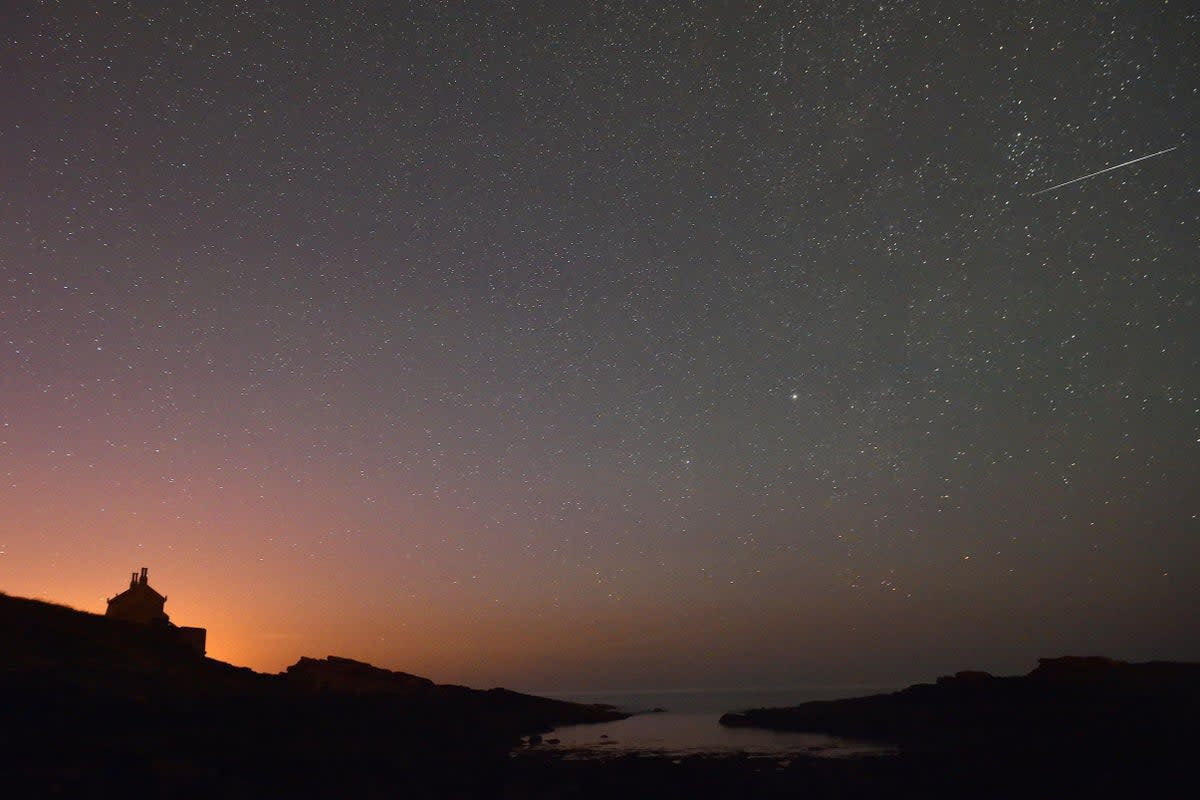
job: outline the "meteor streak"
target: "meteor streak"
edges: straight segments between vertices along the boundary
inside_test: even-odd
[[[1172,147],[1118,164],[1104,168],[1095,172],[1054,185],[1032,193],[1031,197],[1053,191],[1071,184],[1091,178],[1110,171],[1114,170],[1176,150],[1178,146]]]

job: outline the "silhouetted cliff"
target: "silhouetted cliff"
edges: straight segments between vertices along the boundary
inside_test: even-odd
[[[1158,753],[1193,748],[1198,742],[1193,723],[1200,708],[1200,664],[1157,662],[1133,664],[1098,657],[1041,659],[1037,668],[1025,676],[995,677],[983,672],[962,672],[937,679],[936,684],[919,684],[891,694],[832,701],[810,702],[793,708],[756,709],[727,714],[721,718],[722,725],[830,733],[898,743],[912,749],[957,750],[984,748],[1015,752],[1039,752],[1051,755],[1072,751],[1131,753],[1136,750]]]
[[[139,797],[367,796],[404,789],[406,796],[473,794],[495,786],[509,749],[523,735],[560,725],[621,718],[609,708],[566,703],[502,690],[479,691],[457,686],[438,686],[430,680],[345,659],[302,659],[282,675],[264,675],[201,656],[165,630],[0,594],[0,693],[5,723],[0,729],[0,784],[24,789],[18,796],[118,796],[137,786]]]

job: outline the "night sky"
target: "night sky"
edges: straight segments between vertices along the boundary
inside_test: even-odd
[[[1200,659],[1200,158],[1200,15],[1189,3],[520,2],[236,3],[8,3],[0,32],[0,590],[98,611],[144,565],[175,623],[208,627],[210,656],[267,670],[331,652],[448,681],[536,689],[898,683],[965,668],[1024,673],[1039,656],[1099,654],[1128,659]],[[1174,146],[1174,151],[1033,197],[1055,184]]]

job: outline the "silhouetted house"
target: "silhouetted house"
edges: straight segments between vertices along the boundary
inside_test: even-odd
[[[132,574],[130,585],[127,590],[108,600],[106,616],[144,624],[161,623],[169,623],[169,618],[163,609],[167,598],[150,587],[148,583],[148,569],[143,567],[139,576],[136,572]]]
[[[140,574],[132,573],[130,585],[128,589],[107,601],[106,616],[134,623],[165,626],[174,631],[178,639],[203,655],[205,651],[206,639],[206,628],[179,627],[172,624],[164,610],[167,597],[158,593],[148,585],[148,568],[142,567]]]

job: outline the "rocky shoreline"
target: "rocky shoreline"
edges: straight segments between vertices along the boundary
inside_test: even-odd
[[[1121,730],[1161,736],[1188,732],[1200,703],[1200,664],[1157,662],[1134,664],[1098,657],[1040,658],[1038,667],[1024,676],[996,677],[983,672],[963,672],[940,678],[933,684],[918,684],[893,693],[833,701],[816,701],[789,708],[752,709],[722,715],[721,725],[825,733],[890,741],[911,746],[996,746],[1021,740],[1094,738]]]
[[[1141,796],[1189,777],[1196,747],[1197,665],[1131,664],[1094,659],[1049,659],[1030,675],[1004,679],[969,672],[888,695],[726,715],[725,723],[822,732],[903,744],[899,755],[840,758],[626,754],[602,760],[571,758],[570,752],[516,746],[560,726],[625,718],[611,707],[581,705],[497,689],[481,692],[343,658],[302,659],[285,673],[268,676],[201,656],[160,631],[0,593],[0,784],[18,797],[288,798],[519,798],[888,797]]]

